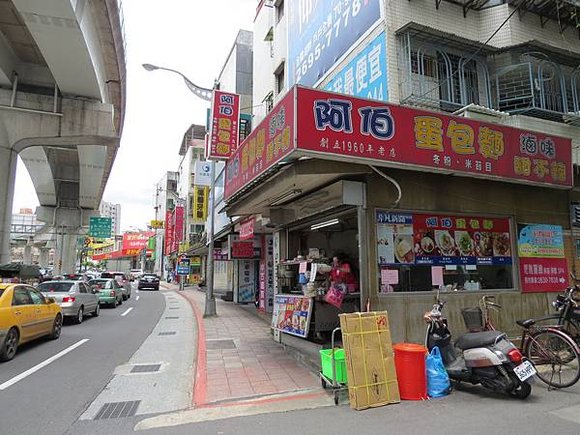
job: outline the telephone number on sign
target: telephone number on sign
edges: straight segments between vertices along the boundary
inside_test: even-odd
[[[325,30],[322,40],[314,45],[312,40],[307,44],[306,49],[301,52],[296,58],[297,62],[296,73],[296,82],[299,82],[302,77],[312,68],[314,64],[320,57],[323,51],[331,45],[333,39],[338,39],[341,29],[347,29],[349,24],[349,18],[357,16],[361,9],[361,0],[354,0],[351,6],[346,6],[344,10],[340,14],[332,13],[332,23],[324,22],[319,30],[315,35],[323,29]]]

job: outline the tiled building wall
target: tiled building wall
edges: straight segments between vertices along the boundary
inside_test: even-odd
[[[408,1],[388,0],[385,3],[385,11],[387,35],[388,69],[390,73],[389,88],[390,101],[397,103],[400,99],[400,92],[397,75],[399,70],[397,51],[398,47],[395,32],[408,23],[413,22],[473,41],[484,42],[494,33],[514,9],[506,5],[489,8],[479,11],[469,10],[464,18],[462,8],[457,5],[443,1],[437,10],[435,0],[412,0]],[[575,30],[571,26],[561,34],[557,23],[549,21],[542,29],[539,16],[531,13],[520,14],[516,12],[513,16],[490,41],[489,45],[495,47],[506,47],[534,40],[559,48],[580,53],[580,40]]]

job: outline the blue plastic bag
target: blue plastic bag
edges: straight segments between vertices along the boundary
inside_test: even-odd
[[[434,398],[446,396],[450,390],[450,380],[444,365],[439,348],[436,345],[427,356],[426,359],[427,385],[428,395]]]

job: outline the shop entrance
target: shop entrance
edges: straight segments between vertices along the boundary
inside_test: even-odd
[[[337,213],[323,215],[288,228],[286,249],[282,252],[277,269],[278,284],[274,307],[273,326],[283,332],[320,342],[328,342],[333,329],[339,325],[338,313],[360,311],[359,268],[359,254],[358,245],[359,231],[356,209],[351,209]]]

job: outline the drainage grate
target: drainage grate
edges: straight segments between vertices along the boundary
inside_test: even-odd
[[[179,319],[179,317],[177,316],[166,316],[165,319]]]
[[[142,401],[126,401],[124,402],[115,402],[105,403],[94,418],[94,420],[106,419],[123,418],[128,417],[135,416],[139,405]]]
[[[161,364],[153,364],[149,365],[137,365],[132,368],[131,373],[139,373],[156,372],[160,370]]]
[[[210,339],[206,340],[206,348],[209,349],[236,349],[236,346],[233,340],[234,339]]]
[[[179,307],[169,307],[169,310],[175,310],[179,309]]]
[[[175,335],[176,333],[176,331],[169,331],[165,332],[161,332],[157,335],[162,336],[166,336]]]

